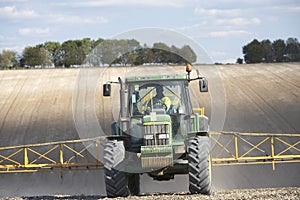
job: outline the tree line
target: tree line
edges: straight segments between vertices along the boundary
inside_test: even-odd
[[[38,67],[42,68],[49,67],[70,67],[120,65],[140,65],[148,63],[177,64],[192,63],[196,61],[197,57],[195,53],[189,45],[185,45],[180,48],[173,45],[169,46],[161,42],[154,43],[151,48],[144,44],[143,47],[136,39],[121,39],[123,40],[110,39],[106,40],[102,39],[93,40],[89,38],[85,38],[80,40],[69,40],[62,43],[49,41],[39,45],[25,47],[21,55],[18,55],[15,51],[3,50],[0,54],[0,68],[27,68]]]
[[[241,58],[237,58],[237,63],[242,64],[245,60],[245,63],[263,63],[286,62],[299,62],[300,60],[300,44],[297,38],[289,38],[285,41],[282,39],[278,39],[272,42],[268,39],[263,40],[259,41],[255,39],[249,43],[247,45],[243,46],[242,51],[244,55],[244,60]]]

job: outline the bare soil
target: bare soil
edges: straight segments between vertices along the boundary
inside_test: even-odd
[[[66,200],[68,199],[81,200],[112,199],[111,200],[117,199],[121,200],[184,200],[217,200],[221,199],[224,200],[228,199],[233,200],[249,199],[262,200],[298,200],[300,197],[300,188],[267,188],[263,189],[250,189],[230,190],[226,190],[215,192],[211,195],[192,195],[188,193],[182,193],[178,192],[174,193],[164,193],[144,194],[137,196],[132,196],[125,198],[108,198],[101,196],[86,196],[82,195],[78,196],[59,195],[51,196],[37,196],[14,198],[0,198],[0,200],[61,200]]]
[[[183,67],[147,66],[140,67],[113,67],[109,69],[98,68],[74,69],[9,70],[0,72],[0,146],[7,146],[94,137],[100,134],[110,134],[110,122],[118,117],[118,85],[113,85],[112,98],[103,98],[101,94],[102,84],[108,81],[117,81],[117,77],[126,75],[158,73],[186,73]],[[206,94],[199,94],[197,83],[192,83],[192,102],[197,106],[203,105],[211,121],[211,130],[251,132],[300,133],[300,63],[282,63],[278,64],[230,65],[206,65],[196,66],[202,75],[208,77],[210,93]],[[300,165],[296,164],[277,165],[275,172],[270,165],[263,166],[213,167],[213,185],[216,192],[211,196],[192,195],[178,193],[133,197],[129,198],[168,199],[269,199],[299,199],[300,175]],[[7,174],[0,174],[0,197],[42,196],[50,194],[52,199],[65,198],[53,196],[58,194],[69,195],[87,195],[84,198],[94,194],[99,195],[96,199],[105,195],[103,172],[65,172],[62,179],[57,173]],[[167,182],[154,182],[144,175],[141,180],[141,191],[145,193],[183,191],[188,191],[188,181],[186,176],[176,176],[174,181]],[[280,189],[229,190],[221,191],[225,189],[260,188],[282,188]]]

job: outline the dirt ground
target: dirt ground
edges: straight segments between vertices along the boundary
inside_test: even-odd
[[[60,195],[52,196],[33,196],[29,197],[9,198],[11,200],[62,200],[70,199],[79,200],[84,200],[108,199],[115,200],[113,199],[139,200],[175,200],[173,199],[180,200],[220,200],[218,199],[227,200],[247,199],[276,200],[298,200],[300,197],[300,188],[266,188],[262,189],[251,189],[229,190],[225,190],[214,192],[211,196],[203,195],[192,195],[188,193],[179,192],[171,193],[162,193],[144,194],[137,196],[132,196],[125,198],[108,198],[101,196],[83,196],[85,195],[77,196]],[[0,198],[2,200],[7,198]]]
[[[106,134],[110,131],[110,122],[118,117],[118,86],[113,84],[112,98],[103,99],[101,92],[102,84],[110,80],[117,81],[117,77],[126,75],[158,73],[185,73],[184,67],[170,67],[153,66],[131,67],[120,68],[114,67],[108,69],[100,68],[72,69],[15,70],[7,71],[0,71],[0,146],[6,146],[93,137]],[[191,83],[192,101],[195,106],[204,106],[211,121],[211,130],[220,131],[261,132],[284,133],[300,133],[300,63],[283,63],[279,64],[231,65],[206,65],[196,66],[200,73],[208,78],[210,92],[206,94],[199,94],[196,83]],[[105,195],[103,172],[66,172],[62,178],[56,173],[47,174],[43,173],[21,174],[0,174],[0,197],[5,197],[47,195]],[[222,195],[226,198],[231,198],[226,195],[232,191],[220,192],[220,190],[249,188],[298,187],[291,189],[282,189],[282,194],[295,191],[299,197],[300,177],[300,164],[294,164],[277,165],[274,172],[270,165],[262,166],[213,167],[213,185],[216,195]],[[188,178],[184,176],[175,177],[175,181],[167,182],[155,182],[143,174],[141,188],[142,193],[187,191]],[[178,194],[173,197],[177,199],[183,198],[198,199],[198,197]],[[251,192],[246,193],[250,195],[256,194]],[[240,190],[234,190],[237,194]],[[273,189],[271,193],[278,190]]]

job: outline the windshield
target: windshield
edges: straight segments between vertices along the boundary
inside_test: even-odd
[[[161,82],[135,83],[129,85],[129,93],[130,97],[129,104],[129,112],[131,116],[138,115],[144,115],[148,114],[154,110],[154,109],[163,111],[167,114],[176,114],[185,113],[185,105],[182,101],[183,97],[183,82],[173,81],[165,81]]]

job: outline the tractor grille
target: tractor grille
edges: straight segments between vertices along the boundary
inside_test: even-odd
[[[151,145],[168,145],[169,143],[169,135],[170,125],[166,124],[158,124],[154,125],[145,125],[144,145],[148,146]]]

